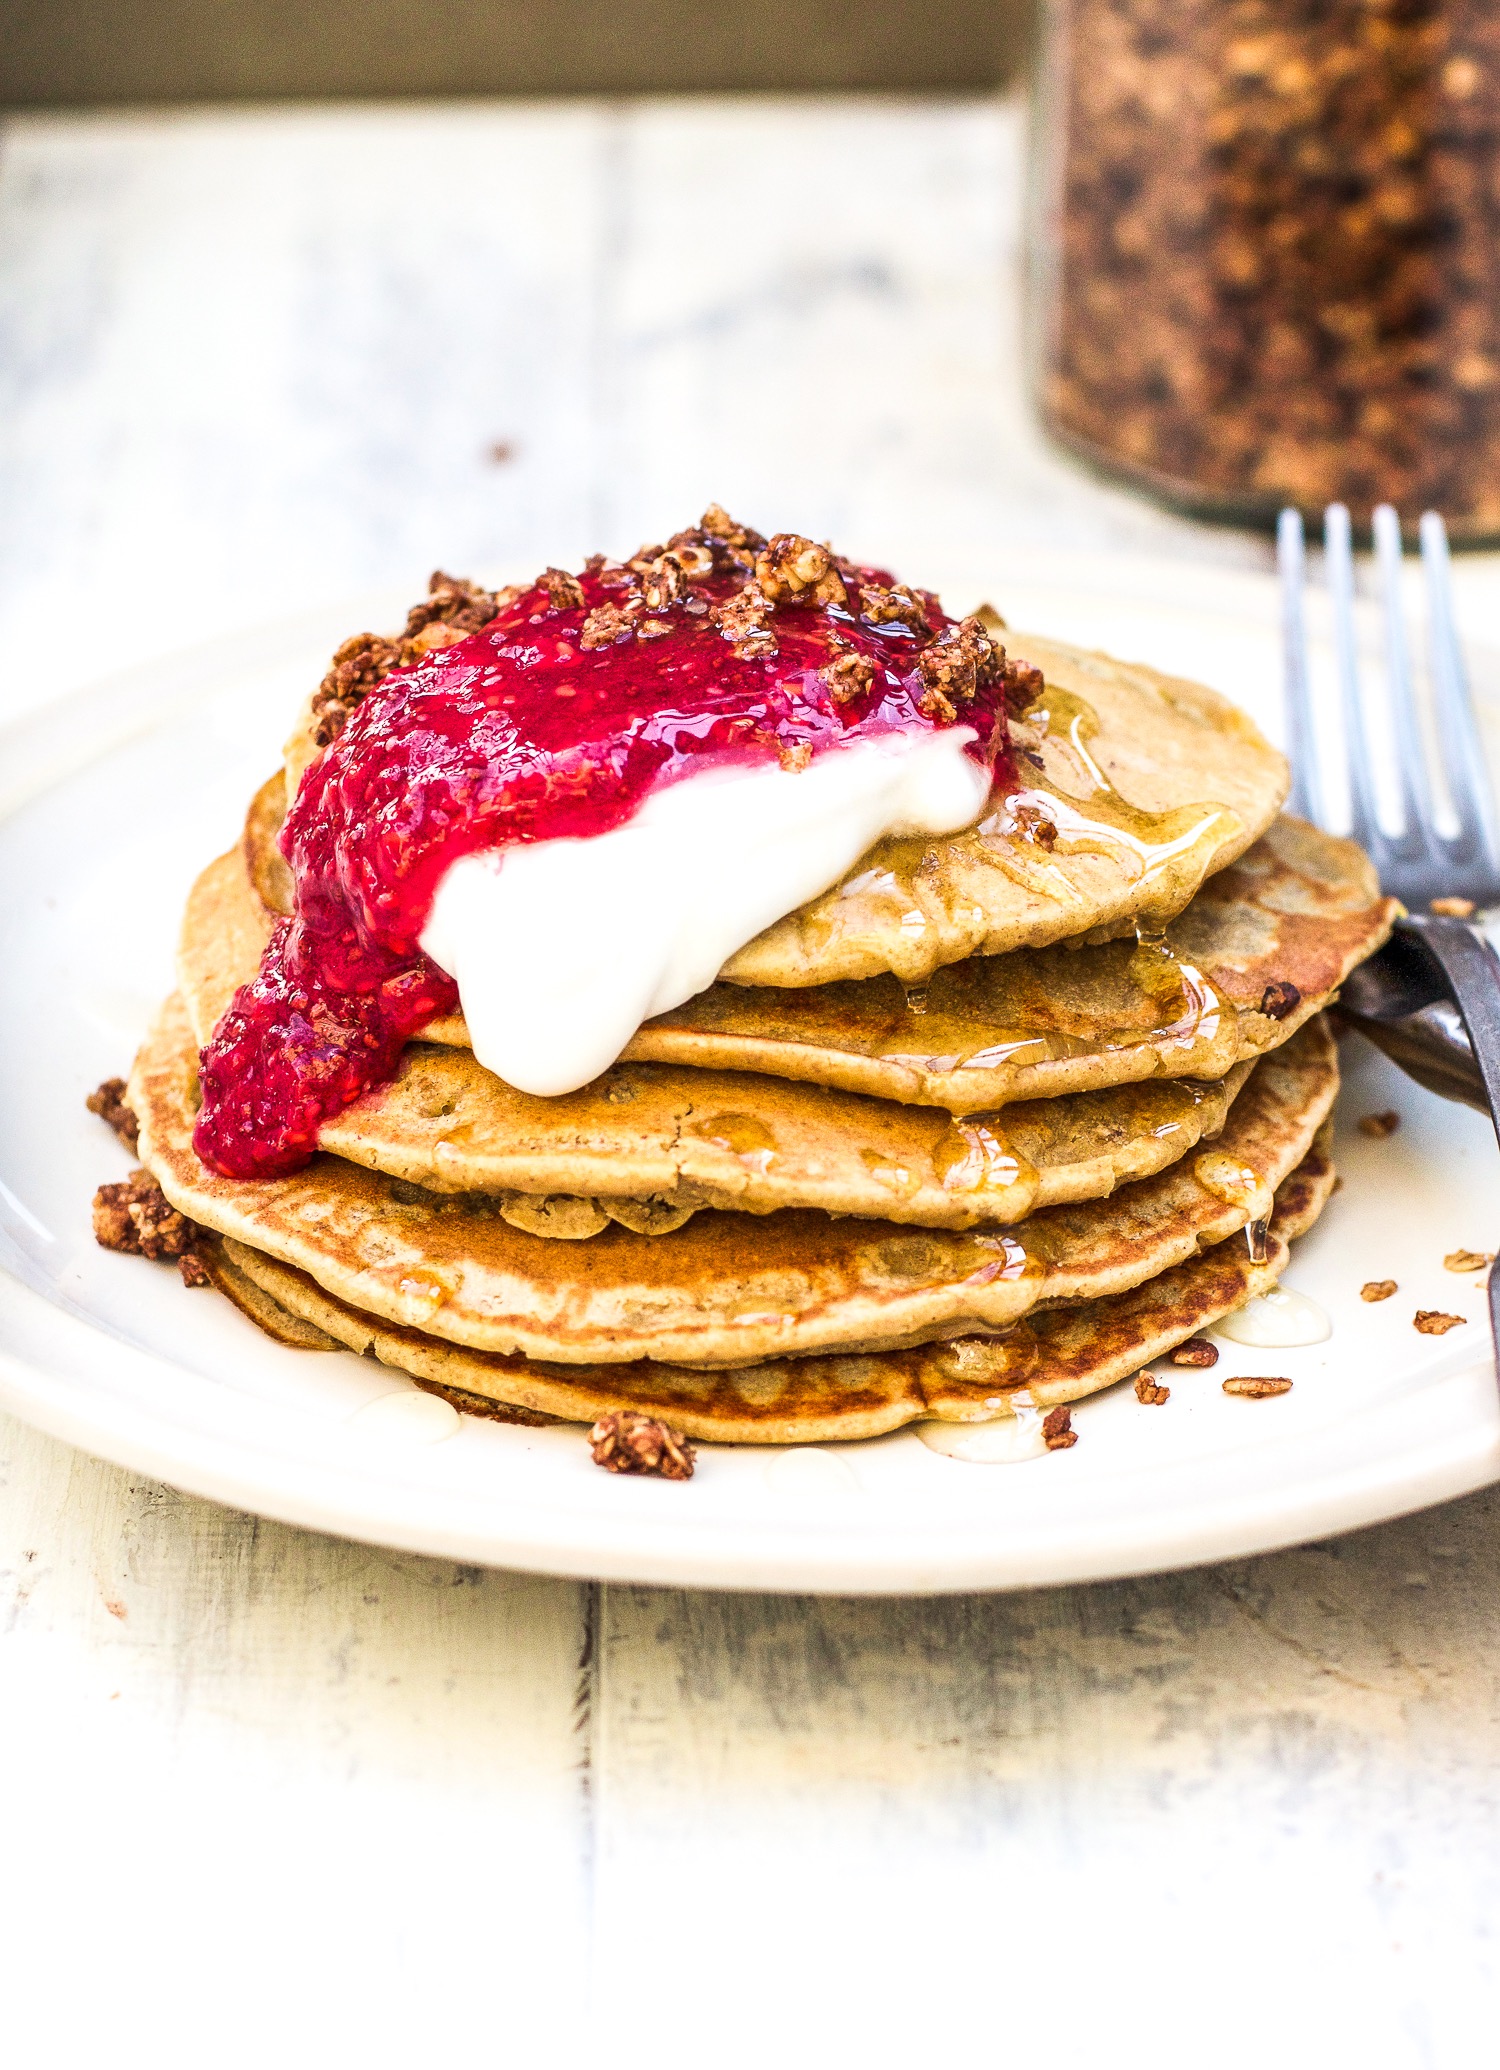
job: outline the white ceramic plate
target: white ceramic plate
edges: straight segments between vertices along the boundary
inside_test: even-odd
[[[183,1291],[174,1272],[98,1250],[89,1231],[90,1194],[129,1161],[82,1101],[100,1078],[124,1070],[156,1000],[169,989],[177,913],[195,870],[234,840],[248,792],[269,769],[297,701],[361,610],[145,669],[61,703],[0,739],[0,881],[5,884],[0,1109],[0,1401],[20,1416],[90,1451],[240,1507],[359,1538],[496,1565],[651,1582],[850,1591],[929,1591],[1097,1578],[1248,1553],[1412,1509],[1500,1478],[1500,1420],[1480,1287],[1443,1270],[1445,1252],[1492,1247],[1500,1235],[1500,1161],[1486,1120],[1424,1094],[1361,1045],[1350,1044],[1339,1154],[1348,1182],[1296,1254],[1286,1282],[1316,1297],[1334,1321],[1326,1344],[1277,1354],[1227,1345],[1212,1372],[1171,1371],[1171,1402],[1146,1409],[1126,1387],[1080,1407],[1075,1448],[1015,1465],[975,1466],[935,1455],[911,1433],[835,1449],[706,1448],[688,1486],[616,1479],[593,1468],[577,1429],[529,1430],[460,1418],[370,1360],[278,1350],[216,1295]],[[1143,565],[1033,562],[987,585],[1010,621],[1096,642],[1216,682],[1278,732],[1275,592],[1267,579]],[[1270,1371],[1294,1378],[1291,1394],[1259,1403],[1223,1395],[1225,1374]],[[1463,1313],[1470,1321],[1439,1340],[1413,1330],[1418,1306]],[[1404,1117],[1398,1134],[1375,1142],[1353,1128],[1358,1115],[1390,1106]],[[1486,714],[1500,709],[1500,658],[1476,657]],[[1400,1293],[1380,1306],[1360,1303],[1360,1283],[1390,1276]]]

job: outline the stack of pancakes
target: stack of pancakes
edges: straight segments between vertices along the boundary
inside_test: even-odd
[[[367,1352],[469,1407],[524,1421],[641,1410],[697,1437],[773,1443],[867,1437],[923,1417],[975,1423],[1064,1404],[1112,1384],[1273,1284],[1334,1184],[1325,1126],[1339,1074],[1321,1007],[1387,933],[1393,913],[1360,850],[1282,816],[1286,765],[1240,713],[1207,689],[1042,640],[1007,635],[1009,649],[1044,672],[1044,695],[1012,728],[1017,775],[977,827],[947,839],[885,840],[833,888],[744,947],[709,991],[642,1027],[618,1063],[581,1091],[552,1099],[518,1093],[475,1061],[461,1017],[428,1025],[395,1076],[323,1127],[317,1158],[294,1177],[256,1183],[220,1178],[193,1153],[198,1054],[293,890],[275,842],[288,790],[315,752],[305,714],[281,771],[253,800],[242,847],[211,864],[194,887],[183,926],[180,985],[137,1060],[128,1096],[141,1124],[141,1155],[174,1207],[216,1234],[215,1281],[281,1341]]]

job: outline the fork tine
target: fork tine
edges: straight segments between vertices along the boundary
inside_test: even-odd
[[[1438,733],[1458,825],[1457,839],[1447,846],[1454,865],[1484,866],[1492,880],[1500,880],[1500,859],[1497,855],[1494,805],[1484,751],[1478,731],[1455,624],[1446,531],[1439,513],[1428,511],[1420,519],[1419,530],[1428,590],[1430,659]]]
[[[1372,773],[1359,687],[1354,610],[1353,556],[1350,517],[1347,506],[1337,503],[1329,505],[1323,514],[1326,574],[1332,609],[1350,791],[1351,837],[1367,850],[1382,876],[1382,857],[1386,844],[1378,822]]]
[[[1389,503],[1378,505],[1371,520],[1383,606],[1387,661],[1388,690],[1394,729],[1403,820],[1402,832],[1391,844],[1392,852],[1416,859],[1435,845],[1431,795],[1419,726],[1409,650],[1406,638],[1402,592],[1402,543],[1399,517]]]
[[[1287,751],[1293,774],[1286,810],[1317,824],[1322,803],[1317,770],[1317,748],[1311,710],[1304,611],[1305,563],[1305,538],[1301,513],[1294,508],[1283,509],[1278,516],[1277,553],[1283,611],[1284,692]]]

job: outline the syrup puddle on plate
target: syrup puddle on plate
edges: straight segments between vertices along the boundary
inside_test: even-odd
[[[362,1439],[394,1448],[437,1445],[455,1437],[461,1427],[461,1414],[446,1400],[414,1388],[382,1395],[365,1404],[348,1418],[348,1427]]]
[[[781,1495],[818,1497],[848,1495],[859,1491],[862,1485],[853,1467],[831,1452],[817,1447],[793,1446],[780,1451],[765,1463],[764,1479],[773,1492]]]
[[[1047,1449],[1043,1431],[1044,1415],[1024,1388],[1008,1396],[1014,1412],[984,1423],[961,1423],[928,1420],[918,1425],[917,1434],[923,1444],[938,1454],[966,1463],[997,1464],[1020,1463],[1043,1455]]]
[[[1242,1308],[1227,1315],[1212,1326],[1214,1334],[1235,1343],[1257,1348],[1294,1348],[1318,1344],[1331,1337],[1332,1323],[1325,1310],[1312,1298],[1289,1288],[1276,1288],[1247,1302]]]

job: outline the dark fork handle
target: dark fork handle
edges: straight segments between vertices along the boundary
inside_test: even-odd
[[[1410,916],[1398,921],[1391,940],[1377,957],[1351,974],[1339,1001],[1348,1018],[1413,1077],[1436,1092],[1487,1110],[1500,1139],[1500,958],[1482,934],[1461,920],[1432,916]],[[1500,1270],[1490,1271],[1488,1295],[1492,1335],[1500,1363]]]

